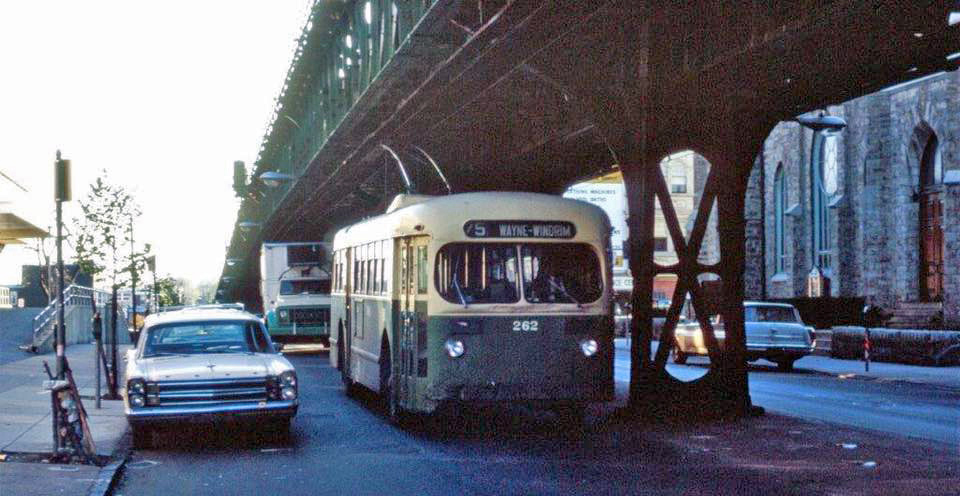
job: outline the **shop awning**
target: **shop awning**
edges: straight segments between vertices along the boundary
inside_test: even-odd
[[[44,238],[49,236],[48,232],[39,228],[14,214],[10,213],[0,213],[0,244],[16,244],[20,239],[27,238]]]

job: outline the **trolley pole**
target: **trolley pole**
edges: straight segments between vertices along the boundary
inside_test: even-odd
[[[64,380],[66,367],[65,358],[65,347],[66,343],[65,330],[64,285],[64,266],[62,252],[62,202],[71,200],[70,179],[70,161],[62,159],[60,149],[56,152],[55,171],[56,235],[57,267],[58,272],[57,311],[57,326],[55,334],[56,352],[56,376],[58,380]]]

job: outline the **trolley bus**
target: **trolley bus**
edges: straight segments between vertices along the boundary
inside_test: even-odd
[[[395,422],[406,412],[431,413],[441,406],[468,403],[519,402],[557,409],[580,416],[586,403],[613,399],[613,353],[612,280],[610,264],[610,223],[602,210],[585,202],[535,193],[483,192],[444,196],[398,195],[384,214],[339,230],[334,239],[334,278],[331,296],[331,363],[340,371],[348,393],[359,384],[382,395]]]

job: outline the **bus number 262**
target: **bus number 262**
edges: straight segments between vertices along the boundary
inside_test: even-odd
[[[538,331],[539,322],[535,320],[514,320],[512,330],[515,332],[534,332]]]

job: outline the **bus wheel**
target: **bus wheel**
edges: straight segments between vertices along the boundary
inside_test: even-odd
[[[394,382],[395,377],[392,371],[391,357],[389,345],[386,339],[384,339],[381,348],[380,357],[380,368],[379,372],[381,397],[386,415],[391,423],[395,425],[401,425],[403,420],[403,413],[398,401],[397,395],[395,391]]]
[[[341,330],[338,334],[337,367],[340,371],[341,379],[345,389],[345,393],[348,397],[352,397],[356,395],[357,389],[355,381],[350,377],[345,357],[346,353],[344,349],[343,331]]]

